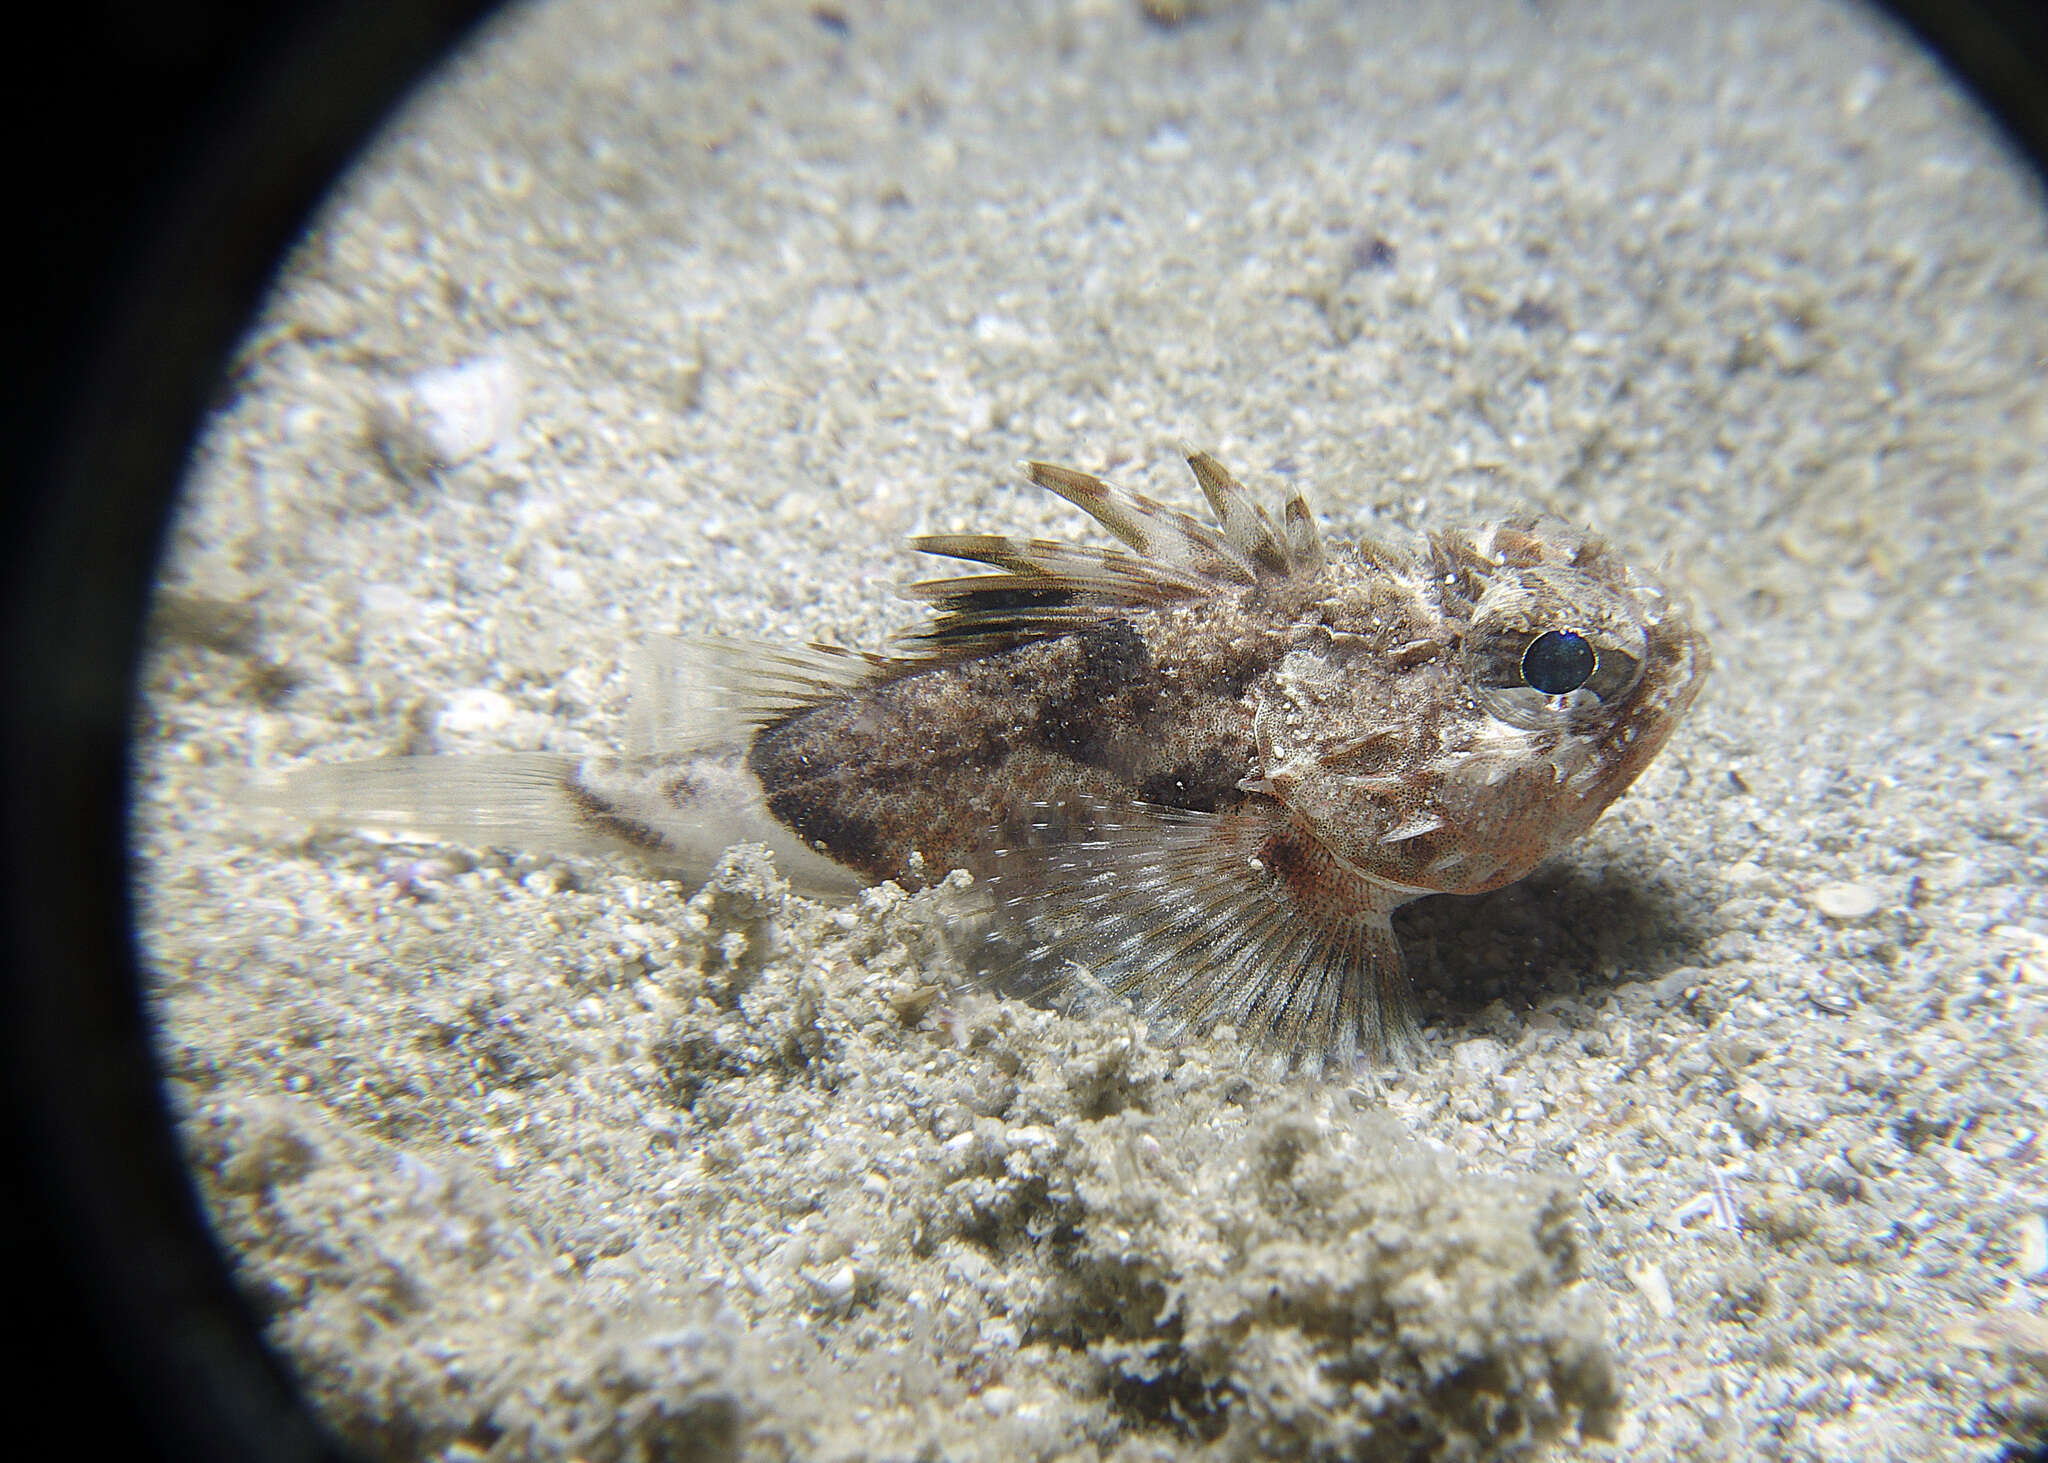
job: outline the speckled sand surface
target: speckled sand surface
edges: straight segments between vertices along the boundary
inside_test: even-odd
[[[2040,196],[1932,65],[1849,5],[1238,4],[1165,28],[1124,0],[937,6],[839,4],[547,5],[514,12],[391,126],[295,257],[207,435],[165,578],[171,598],[138,713],[138,876],[166,1065],[219,1232],[314,1400],[348,1438],[389,1457],[1488,1457],[1556,1433],[1555,1456],[1626,1459],[1988,1459],[2048,1396],[2048,899],[2045,895],[2048,235]],[[1186,502],[1179,443],[1208,445],[1265,494],[1299,481],[1344,538],[1535,505],[1596,526],[1687,585],[1715,642],[1719,669],[1691,723],[1585,845],[1513,890],[1413,907],[1399,922],[1429,1013],[1417,1069],[1283,1083],[1242,1069],[1229,1039],[1163,1047],[1127,1018],[1084,1023],[974,991],[946,953],[944,907],[884,890],[841,910],[784,897],[758,857],[736,856],[704,893],[606,862],[296,836],[253,825],[234,792],[252,770],[410,750],[603,749],[621,730],[627,649],[639,633],[711,628],[869,644],[912,621],[899,539],[919,529],[1076,533],[1079,518],[1015,481],[1019,457],[1062,459]],[[433,414],[465,384],[485,409]]]

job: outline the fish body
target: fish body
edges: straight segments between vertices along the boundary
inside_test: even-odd
[[[627,755],[580,764],[557,758],[402,758],[298,773],[285,800],[323,822],[400,826],[476,841],[626,849],[658,867],[700,875],[727,841],[765,840],[796,884],[827,894],[890,878],[912,888],[964,867],[990,892],[997,946],[1048,980],[1127,997],[1171,1028],[1233,1024],[1295,1057],[1395,1055],[1411,1027],[1391,909],[1426,893],[1478,893],[1515,880],[1587,829],[1661,748],[1701,687],[1709,652],[1682,610],[1596,536],[1550,520],[1520,519],[1432,534],[1420,547],[1326,546],[1298,494],[1270,517],[1212,457],[1189,456],[1215,525],[1071,469],[1028,463],[1031,480],[1075,503],[1123,543],[1114,551],[996,535],[934,535],[913,546],[986,569],[911,587],[937,614],[887,655],[711,640],[653,641],[641,651]]]

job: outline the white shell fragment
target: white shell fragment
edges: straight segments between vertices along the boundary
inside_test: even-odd
[[[809,1286],[818,1305],[829,1312],[842,1313],[849,1309],[856,1295],[858,1273],[850,1262],[843,1262],[823,1273],[805,1272],[803,1277]]]
[[[384,431],[408,430],[433,466],[455,466],[487,452],[516,435],[522,420],[525,386],[517,366],[506,356],[490,355],[412,376],[387,398],[382,413]]]
[[[1661,1319],[1670,1319],[1676,1314],[1676,1304],[1666,1276],[1661,1266],[1652,1261],[1639,1266],[1624,1266],[1625,1272],[1638,1292],[1642,1295],[1654,1314]]]
[[[1880,894],[1867,886],[1846,881],[1819,886],[1808,894],[1808,901],[1820,914],[1832,920],[1847,922],[1865,919],[1876,913],[1881,906]]]

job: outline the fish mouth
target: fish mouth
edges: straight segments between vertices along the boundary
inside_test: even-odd
[[[1687,713],[1702,690],[1714,666],[1711,648],[1703,634],[1687,624],[1679,636],[1679,649],[1685,660],[1683,676],[1674,680],[1674,688],[1667,699],[1665,713],[1671,723],[1675,723]]]

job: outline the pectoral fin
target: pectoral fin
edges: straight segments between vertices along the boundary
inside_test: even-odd
[[[1346,1064],[1359,1055],[1378,1060],[1398,1057],[1414,1032],[1408,988],[1388,914],[1414,894],[1376,883],[1339,865],[1292,814],[1268,802],[1221,814],[1072,801],[1038,806],[1029,829],[992,854],[988,879],[1002,936],[1017,948],[1016,962],[1041,982],[1127,998],[1168,1030],[1205,1031],[1225,1023],[1296,1061]]]

